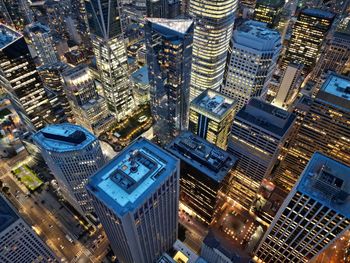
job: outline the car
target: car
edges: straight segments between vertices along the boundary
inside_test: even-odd
[[[65,247],[62,245],[60,245],[60,249],[61,247],[62,251]]]

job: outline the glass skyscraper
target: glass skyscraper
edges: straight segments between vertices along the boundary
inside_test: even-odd
[[[145,27],[148,71],[150,84],[151,106],[152,112],[157,122],[158,127],[165,136],[164,140],[170,139],[178,135],[181,130],[187,129],[188,125],[189,92],[191,64],[193,29],[193,22],[190,20],[174,20],[154,18],[148,18]]]
[[[191,0],[189,14],[194,21],[195,25],[194,33],[192,62],[191,81],[190,100],[192,100],[196,97],[203,91],[209,88],[210,89],[218,90],[223,80],[228,47],[231,38],[234,21],[234,14],[236,10],[238,1],[236,0]]]
[[[131,113],[134,107],[134,103],[132,95],[132,89],[128,77],[128,70],[127,55],[123,35],[121,21],[121,3],[117,0],[87,0],[85,3],[91,37],[97,65],[99,72],[108,108],[115,116],[117,120],[121,120]]]

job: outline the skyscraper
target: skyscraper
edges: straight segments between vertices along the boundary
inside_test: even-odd
[[[238,111],[233,122],[232,129],[232,135],[229,144],[229,152],[238,159],[237,166],[233,174],[230,188],[232,197],[242,205],[248,207],[256,194],[262,180],[269,176],[278,158],[282,148],[286,140],[291,133],[295,118],[296,117],[292,114],[253,97],[248,104]],[[241,189],[246,189],[242,193]]]
[[[276,28],[278,26],[281,16],[282,12],[285,2],[285,0],[257,0],[256,3],[254,11],[254,20],[262,22],[267,23],[268,26],[272,28]]]
[[[127,55],[123,35],[121,21],[121,6],[119,0],[87,0],[85,3],[91,37],[97,65],[100,75],[104,93],[108,108],[115,116],[117,120],[123,119],[133,111],[134,103],[132,96],[132,89],[128,77],[128,72]]]
[[[232,30],[234,22],[234,14],[236,10],[238,1],[236,0],[191,0],[190,5],[189,16],[193,19],[195,24],[193,46],[192,66],[191,75],[191,81],[190,100],[192,100],[196,97],[203,91],[209,88],[210,89],[218,90],[220,85],[222,84],[228,48],[232,33]]]
[[[49,27],[39,22],[37,22],[27,26],[25,30],[28,35],[30,42],[34,49],[36,54],[39,59],[41,65],[47,65],[56,63],[58,60],[53,41],[50,31]]]
[[[15,0],[17,1],[9,0],[0,0],[0,23],[4,23],[19,30],[22,30],[25,26],[25,25],[30,23],[33,22],[33,14],[29,6],[29,5],[28,1],[24,0]]]
[[[87,184],[88,178],[104,165],[105,161],[98,139],[92,134],[82,127],[66,123],[65,124],[49,125],[39,131],[32,136],[35,143],[39,148],[46,163],[54,175],[57,181],[61,191],[66,200],[78,210],[81,214],[87,214],[93,211],[91,200],[86,191],[85,186]]]
[[[85,65],[82,64],[78,66],[67,70],[62,73],[64,84],[64,89],[76,124],[80,125],[84,127],[94,134],[99,135],[107,130],[113,123],[115,119],[113,117],[108,111],[105,99],[98,94],[95,82],[89,68]]]
[[[340,74],[345,70],[347,65],[350,61],[350,18],[347,18],[340,22],[340,23],[333,35],[330,39],[328,39],[318,61],[313,70],[310,77],[316,84],[313,90],[313,96],[316,96],[317,93],[324,80],[326,79],[328,71],[331,71]]]
[[[51,107],[48,97],[27,46],[23,36],[17,32],[0,23],[0,84],[7,92],[10,96],[11,100],[23,123],[31,130],[40,129],[47,123],[52,122]]]
[[[331,74],[323,84],[316,97],[311,103],[311,105],[302,122],[298,132],[294,139],[290,142],[290,146],[286,156],[277,170],[275,179],[278,185],[290,190],[298,179],[297,177],[305,167],[308,161],[315,151],[319,151],[346,164],[350,165],[350,146],[349,131],[350,105],[349,103],[350,97],[349,93],[350,79],[342,75]]]
[[[145,28],[148,72],[151,89],[150,91],[151,99],[151,110],[165,138],[163,140],[175,137],[182,130],[188,129],[188,115],[190,86],[191,57],[192,51],[193,27],[193,21],[181,19],[176,20],[153,18],[147,18]]]
[[[308,8],[301,10],[295,23],[292,29],[292,33],[285,56],[284,61],[285,66],[289,63],[302,64],[304,65],[303,70],[305,73],[309,73],[315,64],[321,47],[326,36],[331,26],[335,16],[333,13],[324,10],[311,8]]]
[[[180,15],[181,13],[181,0],[146,0],[146,9],[147,17],[154,18],[164,18],[173,19]]]
[[[350,203],[348,197],[350,194],[350,180],[348,175],[350,174],[350,167],[343,164],[320,153],[315,153],[312,157],[296,184],[280,208],[274,219],[255,252],[255,261],[267,263],[271,262],[308,262],[317,255],[334,240],[343,233],[350,228]]]
[[[95,210],[102,224],[114,253],[119,260],[126,263],[152,263],[166,251],[171,248],[177,238],[179,187],[179,161],[171,155],[144,138],[139,138],[121,152],[90,179],[87,188],[93,198]]]
[[[236,101],[220,93],[213,90],[207,89],[192,101],[190,105],[189,120],[189,131],[214,144],[224,150],[226,150],[234,116],[237,105]]]
[[[247,21],[237,28],[233,33],[231,46],[232,50],[228,60],[225,79],[221,92],[230,97],[237,99],[238,105],[237,110],[241,109],[252,97],[262,97],[266,96],[268,83],[276,66],[277,60],[281,50],[281,38],[279,32],[275,30],[267,28],[265,23],[254,21]]]
[[[211,224],[218,206],[218,195],[219,191],[223,191],[229,179],[231,169],[235,166],[237,159],[223,150],[190,132],[183,132],[165,147],[169,152],[181,160],[180,169],[181,178],[180,179],[180,199],[184,205],[190,208],[193,214],[206,224]]]
[[[0,194],[0,261],[4,263],[42,262],[58,262],[57,258],[44,242],[40,239],[27,223],[18,215],[13,207],[6,201],[5,197]]]

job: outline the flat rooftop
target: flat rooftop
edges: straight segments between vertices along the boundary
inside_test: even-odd
[[[328,157],[321,153],[315,152],[302,174],[299,183],[297,183],[297,191],[301,192],[311,197],[324,205],[349,218],[350,218],[350,167],[346,165]]]
[[[203,91],[200,95],[193,100],[190,107],[207,116],[220,120],[224,118],[228,113],[236,107],[237,102],[233,99],[232,99],[221,93],[210,89],[206,89],[208,90]]]
[[[259,4],[260,4],[273,7],[283,7],[285,3],[285,0],[257,0],[256,3]]]
[[[340,75],[334,74],[330,74],[325,81],[320,89],[320,90],[316,96],[317,99],[321,99],[325,100],[334,104],[345,108],[349,110],[350,108],[350,78]]]
[[[256,39],[266,40],[270,40],[278,38],[280,38],[280,34],[277,30],[271,29],[267,27],[266,23],[251,20],[245,22],[240,26],[236,29],[240,34],[244,34],[248,36],[253,37]]]
[[[0,194],[0,233],[3,231],[12,224],[19,219],[19,217],[10,205],[6,201],[4,196]]]
[[[301,13],[311,16],[322,18],[329,19],[333,19],[335,16],[335,14],[331,12],[328,11],[315,8],[306,8],[301,11]]]
[[[139,83],[143,85],[147,85],[149,84],[148,69],[147,64],[136,71],[131,75],[134,82]]]
[[[39,131],[33,135],[33,139],[35,142],[37,144],[48,151],[59,152],[64,152],[75,151],[81,149],[85,147],[97,139],[94,135],[84,128],[80,126],[67,123],[57,124],[49,125]]]
[[[147,18],[147,21],[152,22],[150,23],[156,24],[161,27],[165,28],[169,30],[183,34],[187,33],[189,29],[193,23],[193,21],[189,19],[176,19],[156,18]]]
[[[39,22],[38,22],[28,25],[26,29],[30,32],[33,33],[37,34],[40,33],[40,34],[49,33],[50,31],[49,27]]]
[[[22,35],[9,27],[5,25],[0,23],[0,50],[7,46],[21,37],[22,37]]]
[[[123,216],[126,212],[132,212],[145,202],[151,193],[152,194],[167,177],[173,173],[178,166],[178,160],[151,142],[144,138],[139,138],[121,152],[94,175],[90,178],[87,189],[119,216]]]
[[[270,132],[274,134],[282,137],[286,133],[293,123],[296,117],[295,115],[289,112],[272,105],[266,102],[260,100],[256,98],[252,98],[241,110],[237,112],[235,119],[239,120],[240,119],[244,121],[257,126]]]
[[[225,151],[212,144],[198,136],[190,132],[183,132],[164,148],[181,160],[189,164],[208,176],[213,180],[217,182],[221,182],[233,167],[237,161],[237,159]]]

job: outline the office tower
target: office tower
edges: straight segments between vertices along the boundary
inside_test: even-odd
[[[37,68],[39,74],[42,80],[45,87],[54,93],[57,97],[58,102],[62,108],[66,117],[69,118],[72,116],[71,110],[63,85],[63,79],[61,74],[70,67],[68,65],[62,62],[58,62],[53,64],[44,65]]]
[[[87,214],[93,211],[93,207],[91,200],[86,191],[85,186],[87,184],[88,178],[103,166],[105,161],[98,139],[92,134],[82,127],[73,124],[65,123],[66,124],[49,125],[39,131],[33,135],[33,140],[40,150],[43,158],[58,182],[63,197],[76,209],[82,214]]]
[[[248,104],[238,111],[233,122],[232,129],[232,134],[228,151],[239,160],[231,182],[231,195],[235,197],[238,202],[244,206],[248,207],[256,194],[262,180],[269,176],[278,158],[282,148],[286,140],[291,133],[295,118],[295,115],[253,97]]]
[[[180,199],[183,204],[192,210],[193,214],[206,224],[210,224],[214,217],[217,208],[218,200],[218,192],[224,190],[229,178],[231,170],[236,163],[237,159],[223,150],[190,132],[183,132],[164,148],[181,161],[180,166]]]
[[[37,22],[27,26],[25,30],[27,34],[30,41],[30,45],[33,47],[41,65],[45,65],[52,64],[58,62],[57,53],[56,55],[55,47],[50,31],[49,27],[39,22]]]
[[[108,111],[105,99],[98,94],[95,82],[89,68],[85,65],[81,64],[79,66],[69,69],[62,73],[62,75],[64,82],[64,89],[72,111],[72,114],[75,120],[76,124],[80,125],[84,127],[94,134],[99,135],[107,130],[113,123],[115,119],[113,117]]]
[[[255,252],[255,262],[262,262],[266,263],[273,262],[309,262],[324,249],[334,240],[350,228],[349,192],[350,182],[348,176],[350,173],[350,167],[343,164],[320,153],[316,152],[312,157],[296,184],[283,203],[269,228],[265,234],[259,246]]]
[[[256,4],[256,0],[241,0],[239,1],[241,6],[244,8],[254,9]]]
[[[262,22],[267,23],[268,27],[274,28],[278,27],[278,26],[281,16],[285,2],[285,0],[257,0],[256,3],[254,11],[254,20]]]
[[[284,70],[276,96],[273,102],[273,105],[278,106],[276,107],[288,109],[289,106],[293,104],[294,100],[298,94],[302,79],[301,76],[302,66],[294,64],[289,64],[285,70]]]
[[[9,28],[2,24],[0,24],[0,85],[6,90],[10,97],[15,108],[24,124],[31,130],[40,129],[47,123],[51,123],[51,107],[47,96],[38,73],[23,36],[17,32]]]
[[[222,84],[228,48],[232,33],[234,21],[234,13],[237,7],[237,0],[191,0],[189,14],[194,21],[195,26],[194,30],[192,64],[191,77],[190,102],[203,91],[209,88],[210,89],[218,90],[220,85]]]
[[[350,79],[340,75],[330,74],[320,89],[315,98],[311,103],[310,108],[301,123],[298,133],[295,138],[290,144],[288,152],[277,171],[275,180],[277,184],[286,189],[290,190],[298,179],[297,177],[305,167],[308,161],[315,151],[319,151],[333,158],[340,160],[346,164],[350,165],[350,148],[349,131],[350,105],[349,103],[350,97],[349,93]]]
[[[277,60],[281,50],[281,38],[279,32],[275,30],[267,28],[265,23],[254,21],[246,21],[233,32],[231,46],[232,50],[229,56],[224,85],[221,89],[221,92],[230,97],[235,98],[238,102],[237,110],[241,109],[252,97],[264,97],[267,92],[268,83],[276,66]]]
[[[45,1],[45,5],[44,5],[46,13],[48,20],[48,24],[55,39],[68,39],[68,33],[66,29],[66,18],[70,16],[72,11],[72,9],[71,0],[47,0],[49,1]]]
[[[33,14],[29,6],[29,4],[27,0],[15,0],[17,1],[9,0],[0,0],[0,23],[4,23],[19,30],[22,30],[25,26],[25,25],[30,23],[33,22]]]
[[[317,96],[316,95],[319,89],[323,82],[326,78],[328,71],[332,71],[340,74],[344,72],[347,66],[350,61],[350,19],[349,18],[342,20],[331,38],[326,41],[325,47],[322,53],[311,74],[310,79],[316,82],[316,84],[313,90],[313,96]]]
[[[117,258],[122,262],[129,263],[137,262],[142,263],[149,263],[153,262],[172,246],[177,239],[178,217],[179,185],[179,161],[168,153],[144,138],[138,138],[93,176],[90,178],[87,188],[93,199],[95,210],[100,220],[108,238],[112,249]]]
[[[300,11],[297,20],[293,26],[292,33],[283,63],[286,65],[289,63],[302,64],[304,65],[303,70],[306,74],[310,72],[315,65],[320,49],[327,34],[331,26],[335,16],[334,14],[324,10],[312,8],[307,8]]]
[[[173,19],[180,15],[181,13],[181,1],[179,0],[146,0],[146,9],[147,17],[154,18],[164,18]]]
[[[112,0],[108,1],[108,7],[106,0],[90,0],[85,2],[90,32],[98,70],[99,70],[105,98],[107,102],[108,110],[115,115],[117,120],[121,120],[131,113],[134,107],[134,103],[132,97],[132,89],[128,77],[128,72],[127,55],[122,30],[120,5],[119,0]]]
[[[148,69],[147,65],[145,65],[137,70],[131,74],[131,78],[134,85],[133,90],[134,98],[136,105],[142,105],[149,104],[150,102],[150,83],[148,75]]]
[[[42,262],[58,262],[54,254],[42,240],[36,234],[31,228],[17,213],[13,206],[8,203],[3,195],[0,194],[0,261],[4,263]]]
[[[213,90],[207,89],[192,101],[190,105],[189,116],[189,131],[214,144],[225,151],[228,144],[228,138],[230,134],[231,128],[237,105],[236,101],[220,93]]]
[[[182,130],[188,129],[188,111],[189,103],[191,62],[193,31],[193,20],[148,18],[146,21],[145,30],[147,57],[147,61],[150,85],[151,105],[152,113],[161,128],[165,141],[176,136]]]

